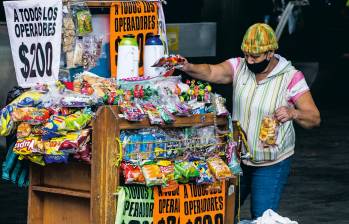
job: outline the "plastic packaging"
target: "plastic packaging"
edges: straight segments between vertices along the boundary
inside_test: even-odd
[[[200,176],[196,181],[197,184],[210,184],[214,183],[214,179],[210,171],[206,162],[202,161],[195,161],[194,163],[199,171],[200,175]]]
[[[233,177],[233,176],[229,168],[225,162],[222,159],[218,158],[209,158],[207,161],[208,166],[211,172],[217,180],[223,180],[228,179]]]
[[[71,8],[75,21],[76,32],[78,36],[84,36],[92,32],[93,31],[92,26],[92,16],[90,11],[86,3],[84,2],[76,2],[71,5]]]
[[[275,117],[270,115],[271,116],[265,116],[262,120],[262,122],[260,128],[259,138],[261,142],[264,147],[268,147],[271,146],[276,145],[278,129],[279,123]]]
[[[123,162],[121,165],[121,166],[123,173],[125,184],[145,184],[145,179],[140,166],[132,164],[132,163]]]
[[[162,176],[160,168],[157,164],[153,163],[149,163],[142,166],[142,171],[145,178],[146,184],[149,188],[151,186],[162,185]]]

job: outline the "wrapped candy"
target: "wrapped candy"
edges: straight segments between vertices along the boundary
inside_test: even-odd
[[[147,163],[142,166],[142,171],[145,178],[146,184],[149,188],[151,186],[162,185],[162,176],[160,168],[157,164],[153,163]]]
[[[153,104],[149,103],[146,103],[141,106],[143,106],[143,110],[147,113],[149,120],[152,125],[160,125],[164,124],[164,121],[163,121],[159,112],[155,106]]]
[[[259,138],[265,148],[271,146],[276,145],[277,135],[279,123],[278,121],[275,117],[271,116],[265,116],[262,120],[262,121],[260,129]]]
[[[125,182],[125,184],[145,184],[145,178],[142,172],[142,170],[140,166],[132,164],[133,163],[123,162],[121,165],[122,170]]]
[[[214,158],[210,158],[207,160],[208,166],[211,172],[217,180],[222,180],[230,178],[234,177],[233,176],[229,168],[226,164],[221,158],[213,157]]]
[[[184,60],[184,59],[178,56],[174,55],[168,55],[170,56],[166,56],[162,57],[151,66],[154,67],[161,67],[166,68],[167,72],[169,70],[181,68],[183,66]]]
[[[170,124],[174,123],[176,119],[175,120],[175,116],[172,115],[172,114],[166,107],[162,106],[158,106],[157,109],[159,112],[162,119],[166,124]]]
[[[226,109],[225,104],[225,99],[221,96],[218,94],[213,94],[211,98],[212,98],[212,103],[215,109],[217,116],[224,116],[229,114],[229,111]]]
[[[123,114],[125,119],[131,121],[139,121],[143,120],[145,115],[142,109],[137,104],[124,101],[120,106],[120,108]]]

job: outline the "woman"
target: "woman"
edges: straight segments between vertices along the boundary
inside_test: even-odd
[[[266,24],[257,23],[251,26],[245,34],[241,47],[245,58],[233,58],[216,65],[202,64],[192,64],[185,60],[182,70],[197,79],[205,80],[213,83],[224,84],[233,83],[233,119],[238,120],[247,134],[248,143],[252,157],[249,161],[244,160],[242,165],[243,173],[240,185],[241,205],[247,197],[251,192],[251,215],[253,219],[261,216],[266,209],[278,210],[281,193],[287,181],[295,145],[295,133],[293,125],[293,120],[304,128],[312,128],[320,125],[320,114],[314,102],[302,72],[298,71],[283,57],[274,52],[279,48],[273,29]],[[275,145],[267,146],[263,145],[258,137],[262,121],[264,116],[271,116],[277,119],[279,123]]]

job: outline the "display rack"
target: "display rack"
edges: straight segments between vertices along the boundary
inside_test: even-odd
[[[118,116],[119,112],[117,106],[104,106],[99,108],[96,114],[96,118],[92,123],[92,161],[91,165],[75,162],[71,162],[68,164],[56,164],[43,167],[36,165],[31,165],[30,170],[30,178],[28,208],[28,224],[83,224],[87,223],[96,224],[114,224],[117,206],[117,198],[115,195],[116,190],[119,185],[119,168],[114,165],[118,161],[120,149],[116,140],[119,136],[121,130],[146,128],[151,126],[147,119],[140,122],[130,122]],[[169,128],[216,125],[227,127],[227,119],[223,117],[214,118],[213,114],[207,114],[203,115],[194,115],[190,117],[177,117],[176,122],[170,125],[164,125],[160,127]],[[233,223],[234,217],[234,211],[235,195],[234,193],[235,179],[228,182],[227,189],[227,193],[225,223]]]

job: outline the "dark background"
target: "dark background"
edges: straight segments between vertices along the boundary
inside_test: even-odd
[[[349,160],[349,120],[348,105],[349,90],[348,86],[349,76],[349,8],[344,7],[346,0],[310,0],[310,6],[303,7],[295,34],[289,35],[286,28],[280,40],[278,53],[290,60],[297,63],[312,62],[319,62],[319,71],[316,73],[317,77],[311,88],[312,94],[320,110],[322,118],[321,128],[306,130],[296,127],[297,137],[296,150],[291,175],[280,205],[280,214],[298,221],[302,224],[321,223],[348,223],[349,217],[349,195],[348,190]],[[232,57],[241,56],[240,44],[245,31],[249,26],[256,22],[263,22],[264,15],[268,14],[275,19],[280,13],[273,11],[272,0],[168,0],[164,8],[167,23],[205,22],[209,21],[217,23],[217,50],[216,57],[188,58],[193,63],[217,63]],[[0,223],[26,223],[26,215],[27,197],[25,189],[19,189],[11,183],[0,181]],[[225,96],[229,107],[231,99],[231,85],[220,85],[213,88]],[[242,211],[243,218],[248,218],[248,206],[243,206]],[[0,6],[0,21],[4,21],[3,7]],[[275,21],[270,24],[275,28]]]

